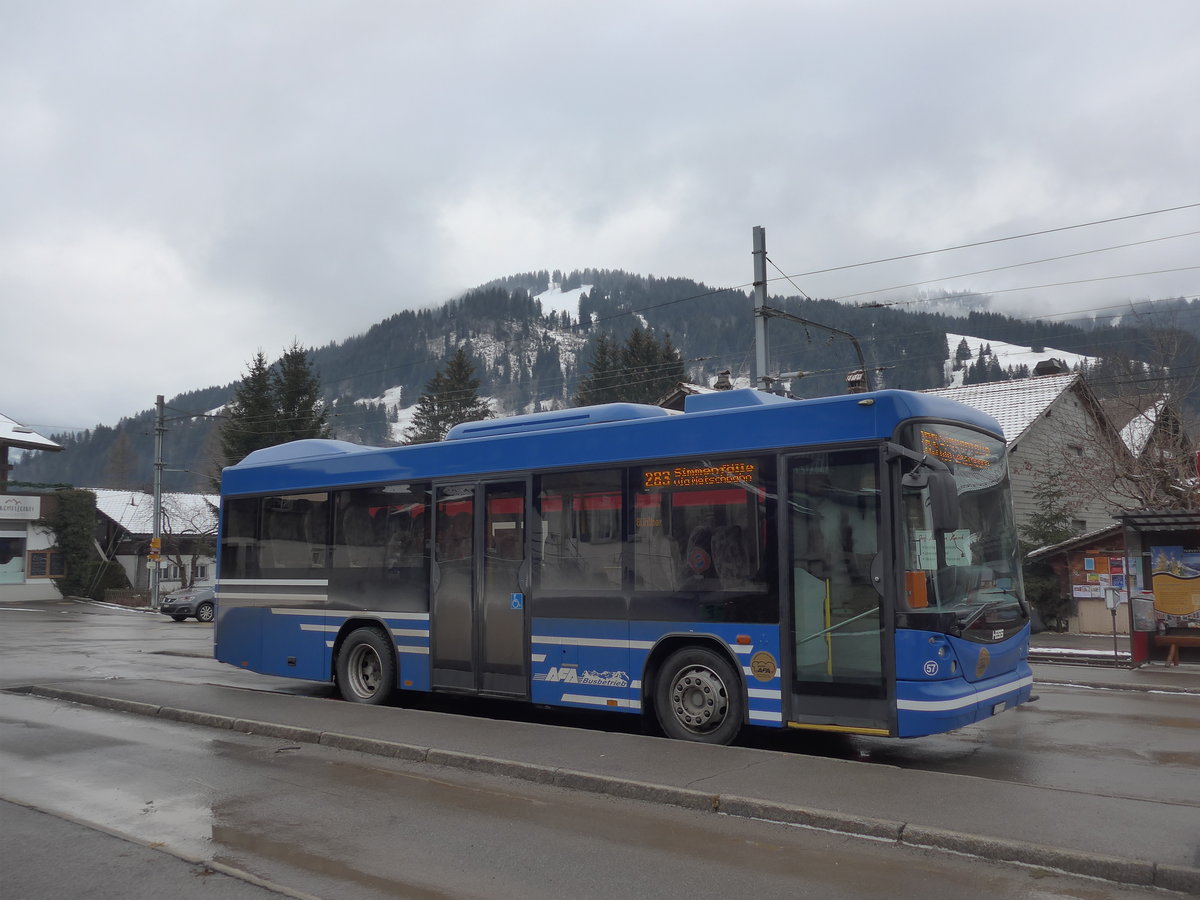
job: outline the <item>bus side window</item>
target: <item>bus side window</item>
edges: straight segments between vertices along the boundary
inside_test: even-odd
[[[259,552],[258,536],[259,514],[262,501],[257,498],[244,499],[228,499],[224,501],[223,515],[224,519],[221,542],[220,577],[224,579],[241,579],[257,577]]]
[[[676,591],[680,586],[683,559],[682,550],[677,541],[665,531],[664,494],[639,494],[636,498],[636,511],[633,541],[635,582],[640,590]]]
[[[635,584],[642,590],[729,591],[762,594],[768,592],[769,568],[766,562],[767,498],[759,480],[765,464],[760,460],[738,461],[725,465],[701,460],[677,467],[686,472],[700,472],[693,483],[672,484],[669,472],[659,466],[635,471],[635,482],[644,486],[636,496],[634,543]],[[727,468],[739,467],[745,474],[726,474]]]
[[[377,517],[381,511],[371,509],[358,503],[351,502],[352,494],[346,494],[341,497],[338,528],[335,533],[334,556],[334,566],[340,568],[381,568],[383,561],[383,549]]]
[[[542,476],[536,493],[533,544],[533,564],[536,586],[543,591],[619,591],[622,586],[622,553],[621,526],[623,506],[621,471],[603,471]]]
[[[261,549],[261,565],[264,570],[306,570],[325,567],[327,494],[319,494],[269,497],[264,500]]]

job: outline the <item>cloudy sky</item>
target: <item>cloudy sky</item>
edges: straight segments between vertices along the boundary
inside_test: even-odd
[[[861,294],[923,281],[923,290],[995,290],[997,300],[1044,315],[1075,309],[1108,310],[1130,299],[1200,294],[1200,270],[1142,275],[1200,264],[1200,48],[1200,2],[1183,0],[973,3],[809,0],[530,2],[243,0],[0,1],[0,412],[45,431],[110,424],[179,391],[233,381],[260,348],[273,359],[295,339],[310,347],[352,336],[400,309],[433,304],[489,279],[534,269],[613,268],[729,286],[751,281],[751,227],[765,226],[769,258],[811,296],[909,297],[917,289]],[[1123,221],[818,275],[814,271],[1126,216]],[[1102,252],[982,274],[982,270],[1087,251]]]

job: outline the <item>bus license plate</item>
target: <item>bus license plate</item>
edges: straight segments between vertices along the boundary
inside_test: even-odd
[[[992,710],[992,715],[997,715],[1005,710],[1006,706],[1006,702],[1002,701],[993,705]]]

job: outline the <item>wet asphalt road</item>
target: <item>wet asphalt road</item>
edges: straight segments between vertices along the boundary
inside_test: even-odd
[[[693,813],[363,757],[353,754],[79,708],[26,697],[0,694],[0,796],[80,819],[199,860],[209,859],[318,896],[610,896],[726,896],[752,883],[757,896],[804,895],[812,887],[812,896],[961,896],[975,881],[995,887],[984,896],[1141,896],[1133,890],[1017,870],[809,831]],[[955,735],[908,743],[755,732],[749,744],[800,754],[816,754],[1117,796],[1187,803],[1200,810],[1196,756],[1198,697],[1118,694],[1043,688],[1040,703]],[[22,609],[0,607],[0,687],[70,679],[147,678],[218,683],[328,697],[328,687],[259,677],[208,659],[211,627],[69,602]],[[489,715],[511,713],[590,727],[610,727],[613,717],[552,715],[509,704],[469,704],[466,708]]]
[[[173,853],[157,876],[194,888],[206,869],[179,870],[178,858],[201,861],[301,895],[331,898],[562,898],[726,898],[730,896],[852,898],[877,896],[956,900],[964,896],[1031,898],[1147,898],[1163,894],[777,824],[709,814],[340,751],[11,695],[0,695],[0,755],[5,799],[70,817],[108,833],[128,836],[136,849],[101,847],[98,854],[120,853],[115,865],[80,870],[77,857],[60,866],[63,844],[3,846],[0,859],[6,873],[19,873],[11,884],[41,884],[46,893],[17,893],[14,897],[89,896],[134,896],[143,863],[125,857],[153,847]],[[209,896],[225,896],[214,880]]]

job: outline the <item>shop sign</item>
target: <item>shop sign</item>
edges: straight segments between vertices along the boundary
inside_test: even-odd
[[[0,495],[0,520],[35,520],[41,518],[41,498],[34,496],[12,496]]]

